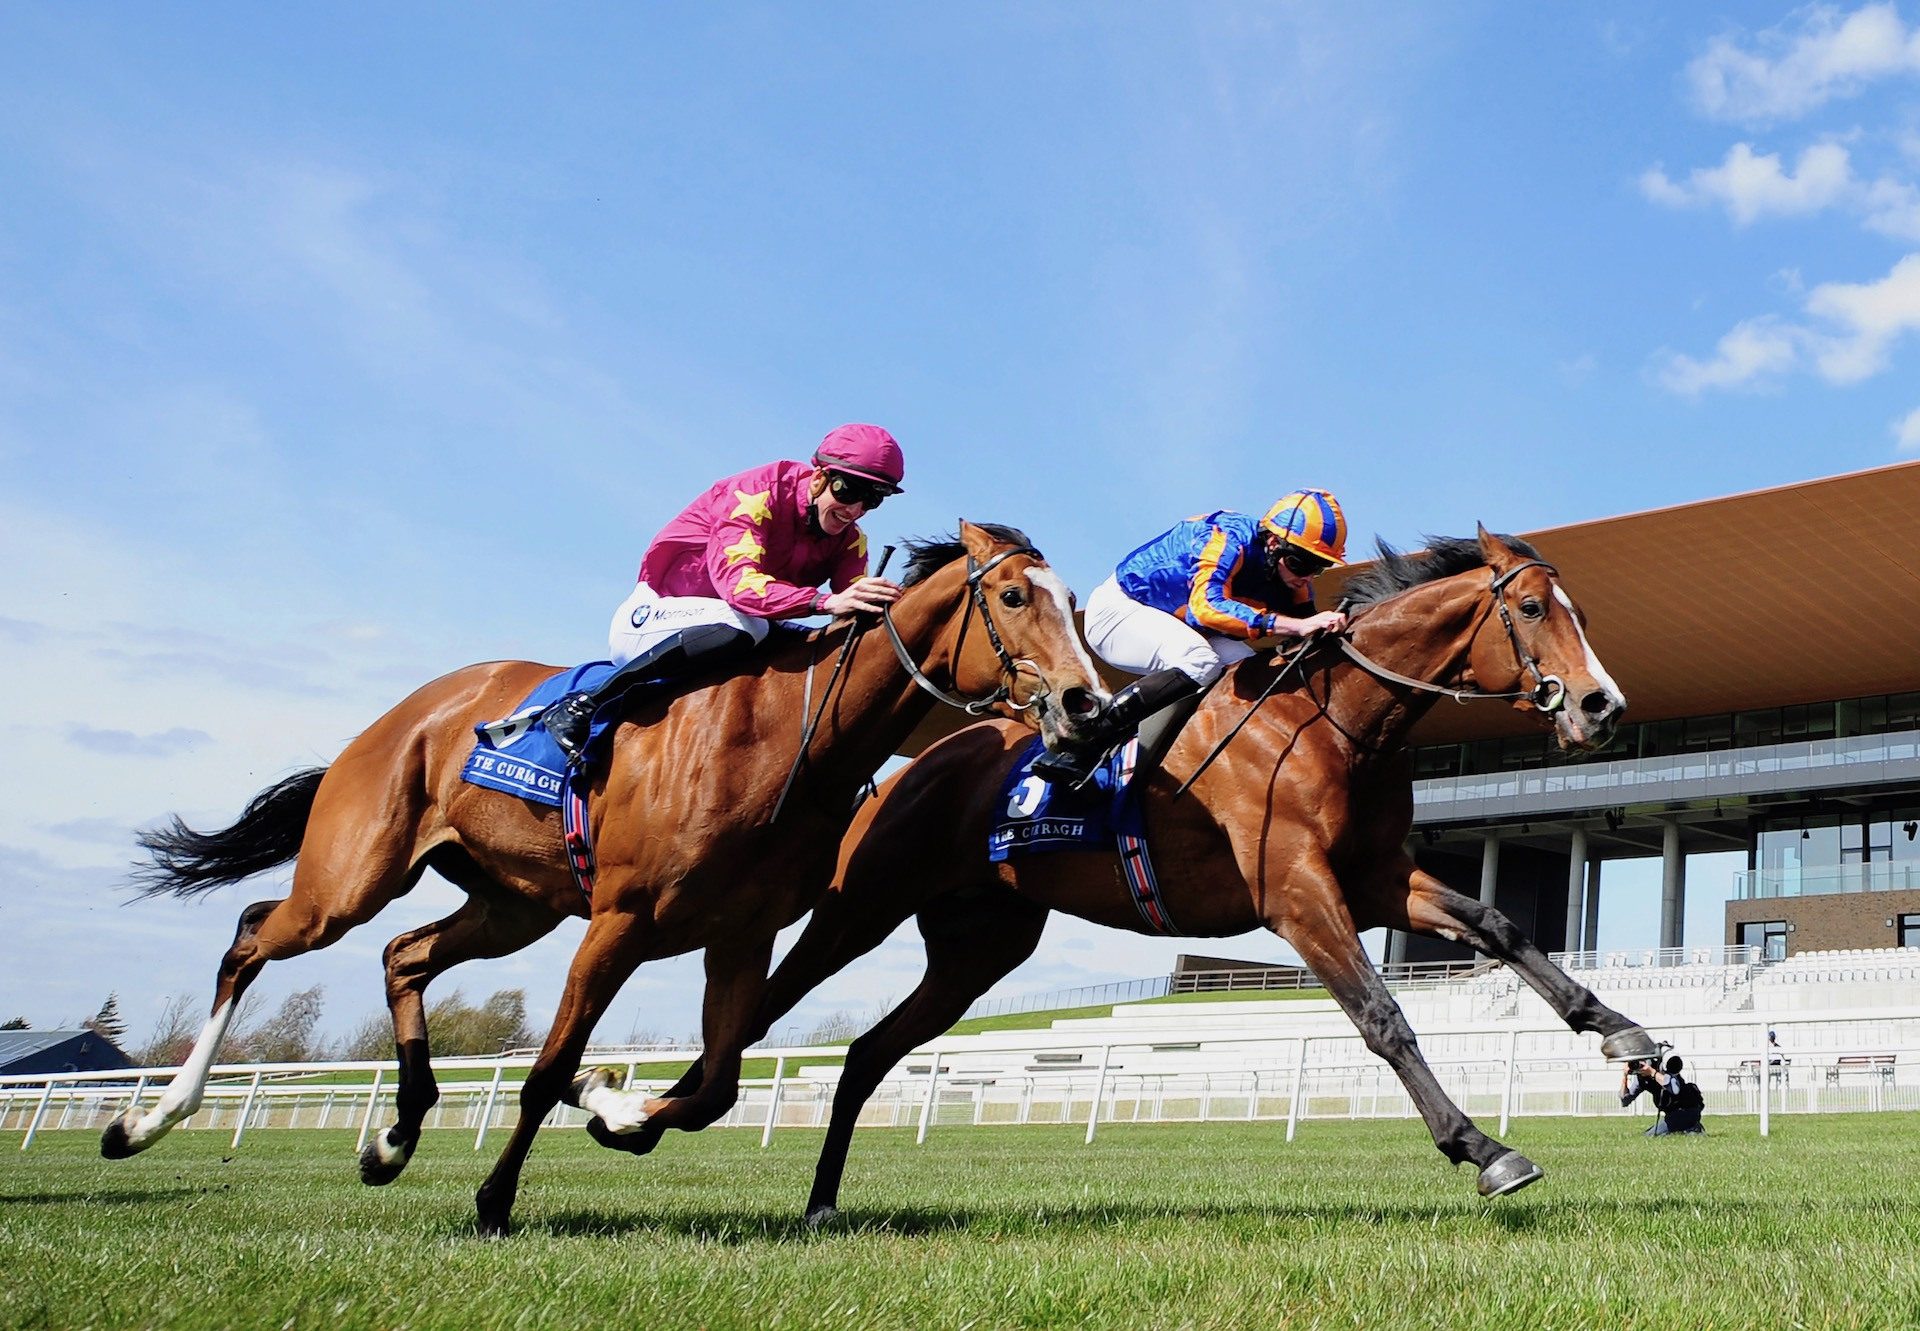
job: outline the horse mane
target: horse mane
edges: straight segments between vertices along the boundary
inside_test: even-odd
[[[1420,585],[1486,566],[1477,538],[1468,538],[1427,535],[1425,550],[1405,554],[1383,539],[1376,539],[1377,563],[1353,577],[1342,589],[1341,595],[1355,606],[1371,605]],[[1538,552],[1530,543],[1510,535],[1499,535],[1499,539],[1524,558],[1539,559]]]
[[[906,539],[907,563],[900,585],[911,587],[966,554],[965,545],[955,536]],[[1013,527],[991,523],[976,523],[976,525],[1002,543],[1030,547],[1031,543],[1023,531]]]

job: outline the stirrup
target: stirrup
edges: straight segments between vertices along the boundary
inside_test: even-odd
[[[548,706],[539,716],[540,723],[571,764],[576,766],[582,762],[591,724],[593,707],[590,695],[584,692],[574,692],[566,695]]]

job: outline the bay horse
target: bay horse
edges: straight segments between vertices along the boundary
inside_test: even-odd
[[[622,723],[589,791],[589,826],[599,863],[590,903],[574,883],[562,845],[559,811],[461,781],[476,725],[505,716],[556,668],[522,661],[467,666],[422,687],[359,735],[329,767],[302,772],[261,793],[230,829],[198,834],[178,821],[141,839],[154,856],[143,892],[189,896],[295,859],[289,895],[247,906],[218,973],[211,1014],[181,1072],[150,1111],[132,1107],[105,1129],[101,1153],[117,1159],[145,1149],[196,1108],[235,1005],[264,965],[326,946],[406,892],[430,866],[469,895],[454,914],[395,938],[386,953],[398,1057],[397,1123],[369,1141],[361,1163],[365,1180],[385,1183],[404,1168],[438,1092],[430,1067],[422,991],[433,976],[468,958],[503,955],[538,940],[569,914],[589,919],[551,1029],[521,1091],[519,1125],[477,1198],[481,1233],[506,1233],[520,1169],[543,1117],[560,1101],[588,1104],[619,1132],[645,1122],[697,1130],[727,1111],[737,1093],[738,1054],[710,1059],[707,1076],[673,1099],[639,1103],[602,1081],[573,1085],[582,1050],[598,1018],[640,962],[706,948],[703,1031],[708,1048],[731,1049],[760,1002],[774,938],[824,892],[859,790],[939,698],[979,710],[998,705],[1028,713],[1050,746],[1081,738],[1107,696],[1073,625],[1068,588],[1017,529],[961,522],[958,539],[910,544],[904,587],[884,626],[849,643],[852,620],[789,638],[691,689],[645,702]],[[829,696],[826,664],[848,647],[838,690]],[[820,721],[802,754],[803,725]],[[799,777],[780,806],[795,763]]]
[[[1606,1058],[1652,1055],[1652,1037],[1560,971],[1502,912],[1449,888],[1417,867],[1405,847],[1414,811],[1407,731],[1441,693],[1499,696],[1551,720],[1562,749],[1590,750],[1606,743],[1626,701],[1589,646],[1580,611],[1532,547],[1479,530],[1478,540],[1437,539],[1423,556],[1404,556],[1381,544],[1381,560],[1344,589],[1353,608],[1347,639],[1312,639],[1294,668],[1265,653],[1244,661],[1207,695],[1142,792],[1154,860],[1179,869],[1162,881],[1165,933],[1220,938],[1263,926],[1291,944],[1352,1020],[1370,1049],[1392,1066],[1448,1160],[1476,1164],[1481,1195],[1509,1193],[1543,1177],[1539,1166],[1480,1131],[1446,1094],[1419,1052],[1413,1031],[1360,944],[1359,931],[1381,925],[1459,941],[1514,968],[1575,1031],[1601,1033]],[[945,737],[890,780],[856,816],[830,889],[769,982],[764,1005],[746,1035],[757,1040],[807,993],[917,915],[928,967],[915,991],[849,1047],[806,1213],[812,1223],[833,1217],[853,1127],[866,1100],[901,1056],[951,1027],[975,999],[1034,952],[1050,910],[1113,927],[1151,933],[1112,851],[1063,851],[989,862],[989,829],[1026,744],[1017,728],[990,720]],[[1207,754],[1241,721],[1247,723],[1202,771]],[[1247,713],[1289,667],[1296,677]]]

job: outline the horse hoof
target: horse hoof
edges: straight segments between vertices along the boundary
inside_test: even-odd
[[[841,1215],[835,1206],[823,1204],[810,1208],[805,1215],[805,1222],[809,1229],[816,1231],[836,1225]]]
[[[1622,1061],[1657,1058],[1659,1051],[1658,1046],[1651,1035],[1641,1027],[1635,1026],[1606,1037],[1601,1044],[1602,1056],[1609,1061]]]
[[[657,1134],[646,1134],[642,1132],[631,1134],[619,1134],[612,1131],[600,1117],[594,1116],[586,1125],[589,1136],[598,1144],[606,1148],[642,1156],[649,1152],[657,1138]]]
[[[1509,1150],[1481,1170],[1477,1184],[1479,1194],[1489,1198],[1509,1194],[1527,1186],[1545,1176],[1543,1169],[1516,1151]]]
[[[367,1186],[383,1186],[397,1179],[409,1163],[413,1148],[411,1143],[401,1148],[387,1145],[387,1133],[383,1131],[371,1138],[359,1155],[360,1180]]]
[[[489,1240],[504,1240],[510,1236],[511,1228],[509,1220],[504,1217],[495,1218],[483,1215],[477,1218],[476,1232],[478,1237]]]
[[[102,1133],[100,1151],[103,1158],[113,1160],[129,1158],[143,1148],[134,1145],[124,1116],[114,1118]]]

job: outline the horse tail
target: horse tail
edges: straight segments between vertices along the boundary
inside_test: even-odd
[[[243,879],[293,859],[301,846],[319,786],[327,768],[321,767],[299,771],[257,794],[233,825],[218,832],[201,833],[188,828],[176,814],[169,825],[140,834],[136,842],[152,856],[152,863],[135,866],[134,881],[140,897],[171,895],[190,897]]]

